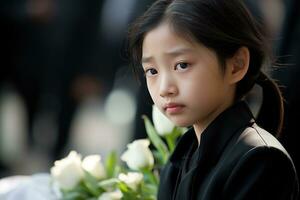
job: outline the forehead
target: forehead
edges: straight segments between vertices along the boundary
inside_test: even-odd
[[[154,52],[161,51],[167,51],[172,50],[178,48],[186,48],[192,49],[197,47],[196,43],[191,41],[186,38],[182,37],[173,30],[171,26],[167,23],[162,23],[155,28],[148,32],[145,36],[142,47],[143,53],[143,55],[147,55]]]
[[[199,59],[206,60],[206,61],[211,60],[217,60],[217,56],[215,51],[206,47],[206,46],[199,42],[194,40],[188,36],[184,37],[176,33],[168,23],[163,23],[158,26],[146,34],[143,42],[142,51],[142,57],[141,62],[144,63],[150,62],[157,59],[170,59],[182,55],[189,55]]]

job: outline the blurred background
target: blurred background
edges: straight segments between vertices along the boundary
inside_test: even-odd
[[[0,59],[0,178],[17,174],[27,175],[40,172],[47,172],[52,165],[54,160],[64,157],[69,151],[74,149],[83,155],[92,154],[100,154],[104,158],[110,151],[115,150],[120,154],[125,148],[127,143],[134,139],[146,137],[141,114],[151,115],[151,101],[143,80],[139,83],[132,72],[126,54],[126,36],[129,25],[133,20],[144,12],[154,0],[0,0],[0,22],[1,28]],[[280,83],[285,98],[286,114],[286,119],[283,133],[280,139],[293,158],[299,173],[298,132],[297,121],[300,117],[299,99],[300,51],[300,0],[244,0],[249,8],[258,20],[265,23],[270,33],[270,39],[278,66],[275,70],[268,70],[269,74]],[[250,96],[250,105],[255,113],[259,107],[259,99]],[[253,94],[257,93],[259,89],[255,87]]]

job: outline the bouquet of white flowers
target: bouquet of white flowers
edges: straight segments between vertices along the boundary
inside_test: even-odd
[[[53,179],[53,184],[59,188],[60,198],[64,200],[117,200],[121,199],[128,200],[140,199],[145,200],[156,200],[159,181],[159,172],[163,165],[167,162],[169,155],[174,151],[176,139],[184,133],[184,128],[177,127],[154,106],[152,115],[154,127],[148,117],[143,116],[147,134],[149,139],[142,139],[136,140],[127,145],[127,149],[120,157],[127,165],[127,167],[118,162],[119,160],[115,152],[110,153],[103,163],[100,155],[91,155],[82,159],[80,155],[72,150],[69,155],[61,160],[55,161],[54,165],[51,169],[51,175]],[[148,147],[152,144],[153,148]]]

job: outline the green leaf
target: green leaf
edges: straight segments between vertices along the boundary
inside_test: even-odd
[[[151,122],[147,116],[143,115],[143,117],[145,125],[146,131],[150,140],[154,146],[158,151],[161,155],[163,159],[163,164],[165,164],[166,163],[169,156],[169,152],[167,147],[163,140],[160,137],[157,133],[154,127]]]
[[[175,133],[171,134],[177,139],[180,135],[181,136],[189,129],[185,127],[175,127],[173,131]]]
[[[83,183],[85,187],[86,185],[87,190],[94,196],[99,196],[103,191],[102,189],[98,187],[98,180],[88,172],[84,170],[84,178]]]
[[[99,187],[104,188],[108,188],[115,187],[120,181],[119,179],[115,178],[110,178],[112,179],[107,179],[99,182],[98,185]]]
[[[182,136],[183,133],[186,132],[187,129],[185,128],[177,127],[175,126],[171,133],[167,135],[164,136],[164,138],[165,138],[169,148],[171,154],[174,151],[178,137]]]
[[[165,138],[167,142],[170,152],[173,152],[175,148],[175,141],[173,136],[171,135],[165,135]]]
[[[155,163],[154,169],[156,167],[161,168],[164,164],[163,158],[161,154],[156,150],[153,150],[152,152],[155,160],[154,164]]]
[[[156,200],[157,194],[157,186],[156,186],[152,184],[142,184],[140,193],[141,195],[141,199],[144,200]]]
[[[158,177],[156,177],[154,173],[152,173],[154,172],[148,169],[144,169],[140,171],[144,174],[144,177],[145,181],[150,183],[158,187],[159,182]]]
[[[122,199],[125,200],[137,200],[141,199],[141,194],[133,190],[125,183],[121,181],[118,185],[119,188],[123,195]]]
[[[131,190],[125,183],[121,181],[121,182],[118,183],[118,186],[121,192],[124,193],[129,193]]]
[[[69,192],[65,194],[64,193],[62,200],[79,200],[84,199],[84,195],[80,193],[76,192]]]
[[[115,176],[117,171],[117,163],[118,159],[117,154],[115,151],[112,151],[107,157],[105,163],[105,167],[108,179],[109,178],[111,178]]]
[[[83,200],[87,199],[90,195],[89,196],[88,192],[82,184],[82,183],[80,184],[71,190],[62,190],[63,197],[62,200]]]
[[[156,196],[158,189],[156,185],[150,184],[144,184],[142,188],[142,193],[144,194]]]

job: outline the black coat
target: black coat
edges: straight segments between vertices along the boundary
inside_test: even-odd
[[[197,149],[197,141],[194,130],[191,129],[181,137],[167,164],[161,174],[161,180],[158,195],[158,200],[167,200],[171,199],[182,200],[188,200],[192,199],[203,200],[243,200],[247,199],[251,200],[268,199],[274,200],[279,199],[285,200],[292,199],[297,199],[298,193],[298,182],[295,167],[289,155],[276,138],[266,131],[255,124],[252,114],[245,102],[239,102],[219,115],[205,130],[202,134],[199,147]]]

